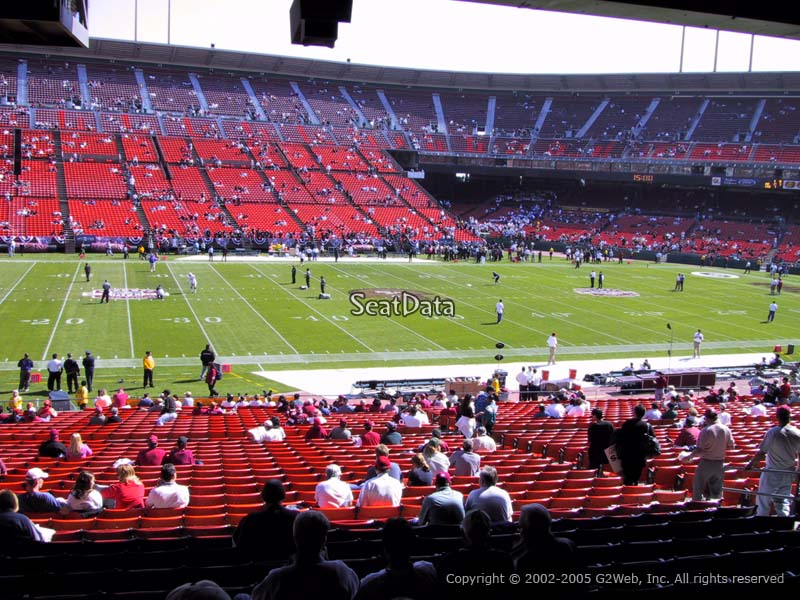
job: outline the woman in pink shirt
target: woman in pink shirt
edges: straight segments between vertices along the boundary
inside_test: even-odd
[[[70,444],[67,453],[67,460],[83,460],[92,456],[93,452],[87,444],[83,443],[81,435],[78,433],[72,433]]]

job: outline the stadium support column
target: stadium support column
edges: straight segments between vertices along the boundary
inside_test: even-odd
[[[383,107],[386,111],[390,118],[390,130],[396,130],[401,129],[399,122],[391,104],[388,100],[383,90],[377,90],[377,94],[380,101]]]
[[[752,138],[765,107],[766,100],[761,98],[758,102],[756,109],[750,122],[747,134],[743,141],[748,143],[752,141]]]
[[[496,110],[496,96],[489,96],[487,103],[487,115],[485,125],[485,134],[489,136],[493,135],[494,125]]]
[[[314,125],[319,125],[321,124],[315,112],[307,100],[301,89],[299,87],[296,82],[289,82],[292,89],[297,95],[298,98],[301,102],[305,109],[309,119],[309,122]]]
[[[706,98],[701,105],[696,116],[688,129],[683,141],[690,141],[703,115],[710,103],[710,99]]]
[[[644,114],[637,124],[633,127],[632,133],[637,137],[644,128],[652,115],[660,103],[660,97],[654,97],[651,101],[649,105]]]
[[[365,116],[360,107],[354,100],[349,93],[347,89],[343,86],[339,86],[339,91],[341,95],[349,104],[359,118],[360,127],[366,127],[369,125]]]
[[[437,124],[438,132],[443,134],[447,134],[448,132],[446,120],[443,108],[441,101],[440,95],[436,93],[432,93],[432,99],[435,111],[437,118]]]
[[[203,91],[198,77],[196,73],[190,72],[188,75],[199,104],[202,114],[207,115],[209,111],[209,107]]]
[[[531,135],[531,140],[530,147],[532,149],[539,136],[544,123],[550,111],[553,101],[553,97],[547,97],[542,105],[534,127],[534,129]]]
[[[249,98],[251,104],[259,120],[266,121],[267,117],[249,80],[243,77],[240,81]]]
[[[578,132],[575,137],[579,139],[583,138],[591,127],[602,113],[608,105],[610,101],[608,98],[602,100],[593,113],[586,122],[581,128]]]
[[[23,59],[18,63],[17,72],[17,87],[16,94],[18,106],[28,106],[28,93],[27,60]],[[31,117],[30,123],[33,125],[34,121]]]
[[[91,96],[86,68],[86,66],[82,64],[77,64],[77,72],[82,103],[84,110],[92,110],[91,101]]]
[[[142,102],[142,107],[145,112],[150,114],[154,112],[152,106],[151,100],[145,79],[142,69],[135,69],[134,72],[135,78],[139,87],[140,95]]]

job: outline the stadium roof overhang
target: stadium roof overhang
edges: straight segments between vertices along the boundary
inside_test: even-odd
[[[627,19],[688,26],[794,39],[800,39],[800,14],[788,4],[776,2],[732,2],[720,0],[705,0],[701,3],[696,0],[626,0],[616,1],[594,0],[459,0],[464,1],[529,9]]]
[[[706,94],[761,93],[800,94],[800,72],[774,73],[702,73],[581,75],[567,74],[501,74],[422,70],[335,62],[203,48],[91,38],[89,49],[0,44],[0,51],[88,60],[111,60],[134,64],[153,64],[188,67],[202,71],[235,72],[265,74],[369,83],[378,85],[447,88],[462,90],[506,90],[563,93],[625,93],[670,92],[679,93],[698,92]]]

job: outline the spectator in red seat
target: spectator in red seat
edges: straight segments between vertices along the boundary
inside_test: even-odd
[[[311,427],[307,431],[304,438],[307,441],[315,439],[326,439],[329,435],[327,430],[323,428],[318,418],[314,417],[312,421]]]
[[[353,494],[350,485],[341,480],[342,473],[340,467],[335,464],[331,464],[326,467],[326,480],[317,484],[315,491],[315,500],[319,508],[334,508],[351,506],[353,501]]]
[[[147,440],[148,448],[139,451],[135,464],[139,466],[160,466],[164,461],[165,456],[168,455],[166,451],[158,447],[158,438],[154,435],[150,435]]]
[[[103,412],[103,407],[98,407],[94,409],[93,415],[89,418],[89,425],[105,425],[107,420]]]
[[[67,451],[67,455],[66,456],[67,460],[83,460],[92,456],[93,452],[91,448],[87,444],[83,443],[82,438],[80,433],[73,433],[71,436],[70,445]]]
[[[176,442],[176,447],[171,450],[168,456],[164,458],[164,463],[171,463],[175,465],[194,465],[196,462],[192,450],[187,447],[188,439],[186,436],[179,436]]]
[[[297,552],[291,564],[287,566],[273,569],[266,578],[253,589],[252,600],[294,600],[298,598],[337,600],[351,600],[355,597],[359,584],[358,576],[342,561],[329,561],[324,559],[324,550],[330,523],[323,513],[313,511],[309,511],[300,514],[294,522],[291,547],[297,546]],[[267,530],[263,539],[271,539]],[[260,540],[262,546],[278,544],[265,544]]]
[[[58,416],[58,412],[54,409],[52,407],[51,401],[48,399],[44,401],[43,406],[39,410],[37,414],[43,421],[49,421],[53,418],[55,418]]]
[[[674,446],[683,447],[693,447],[697,445],[697,441],[700,434],[700,430],[696,425],[695,417],[689,416],[684,421],[683,429],[680,432],[674,443]]]
[[[277,560],[285,560],[294,553],[295,548],[292,529],[299,512],[285,508],[282,504],[285,497],[285,491],[283,485],[279,480],[274,479],[266,482],[261,494],[265,507],[260,511],[252,513],[244,517],[237,527],[233,537],[234,544],[241,549],[244,555],[258,559]]]
[[[497,486],[498,479],[497,470],[491,466],[485,466],[479,474],[480,488],[470,492],[466,502],[466,510],[478,509],[484,511],[490,518],[492,523],[500,523],[511,522],[513,510],[509,493]]]
[[[117,509],[124,510],[143,508],[145,504],[144,494],[145,492],[145,487],[136,475],[134,467],[130,464],[123,464],[118,466],[116,470],[118,482],[107,487],[101,491],[102,498],[113,501],[113,507]]]
[[[42,457],[55,458],[64,458],[67,453],[67,447],[59,440],[59,431],[56,429],[50,429],[49,435],[49,439],[44,442],[39,446],[38,455]]]
[[[446,408],[442,409],[439,414],[438,419],[441,428],[446,430],[450,428],[454,423],[457,418],[457,410],[453,407],[453,403],[449,400],[446,404]]]
[[[419,524],[424,525],[428,524],[437,525],[459,525],[463,520],[465,515],[463,494],[450,488],[451,478],[448,472],[443,472],[436,475],[435,479],[436,491],[426,497],[423,501],[418,520]]]
[[[350,440],[352,437],[352,433],[347,427],[347,420],[342,418],[339,422],[339,426],[332,429],[329,435],[329,439],[334,440]]]
[[[403,477],[402,472],[398,464],[390,461],[389,475],[401,482]],[[377,460],[381,457],[385,457],[388,459],[390,452],[389,447],[384,444],[380,444],[375,447],[375,455]],[[378,473],[377,467],[374,464],[369,467],[366,473],[365,481],[375,477]]]
[[[381,437],[377,433],[373,431],[373,425],[372,421],[366,421],[364,425],[365,433],[361,435],[362,441],[362,445],[366,447],[371,446],[376,446],[381,443]]]
[[[119,388],[112,398],[112,406],[120,409],[129,408],[127,402],[129,397],[123,388]]]
[[[189,504],[190,498],[190,493],[188,487],[180,485],[176,482],[176,470],[174,464],[169,463],[162,465],[160,479],[154,488],[150,492],[145,502],[146,508],[184,508]]]
[[[12,549],[17,543],[44,542],[41,534],[28,517],[19,513],[19,503],[16,494],[9,490],[1,490],[0,495],[0,543],[4,549]]]
[[[411,460],[412,468],[409,472],[407,478],[407,486],[411,487],[416,486],[431,486],[433,483],[433,475],[424,457],[421,453],[416,453]]]
[[[58,512],[61,508],[63,502],[55,498],[52,494],[41,491],[44,480],[50,475],[38,467],[27,470],[26,476],[22,483],[24,493],[19,496],[19,511],[25,513],[39,513]]]
[[[411,562],[411,556],[416,548],[417,537],[410,523],[405,518],[390,518],[385,523],[382,537],[384,552],[388,563],[386,568],[369,574],[362,579],[357,597],[358,600],[382,600],[388,598],[427,598],[433,596],[436,585],[436,571],[432,563],[425,561]]]
[[[439,473],[444,472],[448,472],[450,467],[450,462],[448,458],[442,450],[443,446],[442,441],[437,437],[433,437],[425,446],[422,453],[434,477]]]
[[[470,476],[477,477],[479,473],[481,457],[473,451],[474,445],[472,438],[462,441],[462,448],[453,453],[450,458],[450,465],[455,468],[454,476]]]
[[[117,407],[112,407],[110,411],[111,415],[106,420],[106,424],[113,424],[122,422],[122,418],[119,416],[119,412]]]
[[[106,389],[103,388],[98,391],[98,395],[95,400],[95,407],[103,409],[110,407],[112,404],[112,400],[107,393]]]
[[[491,453],[496,451],[497,447],[495,440],[487,434],[487,429],[483,426],[478,426],[475,432],[475,437],[471,440],[473,444],[473,451],[478,452]]]
[[[358,500],[357,506],[399,506],[401,501],[402,496],[403,484],[388,473],[392,464],[387,456],[379,456],[375,462],[376,476],[367,480],[363,485]]]
[[[394,421],[390,421],[386,423],[386,432],[381,436],[380,440],[382,444],[389,445],[398,445],[402,444],[402,436],[397,430],[397,425]]]
[[[101,510],[103,506],[103,501],[102,496],[99,491],[95,489],[95,477],[90,471],[82,471],[78,475],[73,488],[67,499],[66,507],[61,508],[63,513],[71,511],[82,512],[95,512]]]

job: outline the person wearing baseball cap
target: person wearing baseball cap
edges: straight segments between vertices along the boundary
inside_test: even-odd
[[[147,439],[147,448],[139,451],[135,464],[138,466],[160,466],[163,462],[168,453],[163,449],[158,447],[158,438],[154,435],[150,435]]]
[[[38,450],[38,455],[42,457],[53,458],[62,458],[66,457],[67,451],[66,445],[60,441],[59,431],[55,428],[49,429],[49,435],[48,439],[41,443]]]
[[[441,472],[436,474],[434,482],[437,489],[423,500],[418,519],[420,525],[460,525],[465,515],[463,494],[450,488],[451,478],[449,472]]]
[[[379,434],[373,430],[374,424],[371,420],[367,420],[364,424],[364,432],[361,436],[364,447],[372,446],[376,446],[381,443],[381,438]]]
[[[403,484],[396,479],[390,476],[389,472],[392,464],[388,457],[382,455],[377,457],[375,465],[377,475],[364,483],[359,496],[357,506],[399,506],[402,498]]]
[[[386,423],[386,432],[381,436],[380,443],[387,445],[398,445],[402,444],[402,436],[397,430],[397,424],[391,420]]]
[[[789,408],[781,406],[774,412],[778,424],[767,431],[757,452],[745,467],[750,470],[766,456],[766,469],[784,472],[761,472],[759,484],[759,492],[773,495],[757,496],[757,516],[769,516],[773,503],[776,515],[785,517],[790,515],[790,501],[786,498],[791,495],[791,490],[798,464],[797,457],[800,452],[800,430],[791,424],[791,412]]]
[[[347,428],[347,424],[348,424],[346,419],[341,419],[339,422],[339,426],[332,429],[329,435],[329,439],[334,440],[348,440],[352,439],[352,432]]]
[[[705,411],[704,418],[705,426],[699,435],[696,448],[686,459],[700,458],[693,482],[692,499],[697,502],[704,499],[711,500],[717,500],[722,498],[722,491],[724,476],[724,463],[726,450],[734,447],[733,437],[728,427],[719,423],[717,411],[710,408]]]
[[[193,455],[193,451],[187,447],[189,439],[185,436],[179,436],[176,442],[176,446],[171,450],[169,455],[164,460],[165,463],[171,463],[177,465],[193,465],[198,464]]]
[[[45,479],[49,476],[48,473],[39,468],[31,468],[27,472],[22,484],[24,490],[23,494],[19,495],[19,512],[25,514],[58,512],[63,504],[50,493],[41,491]]]

